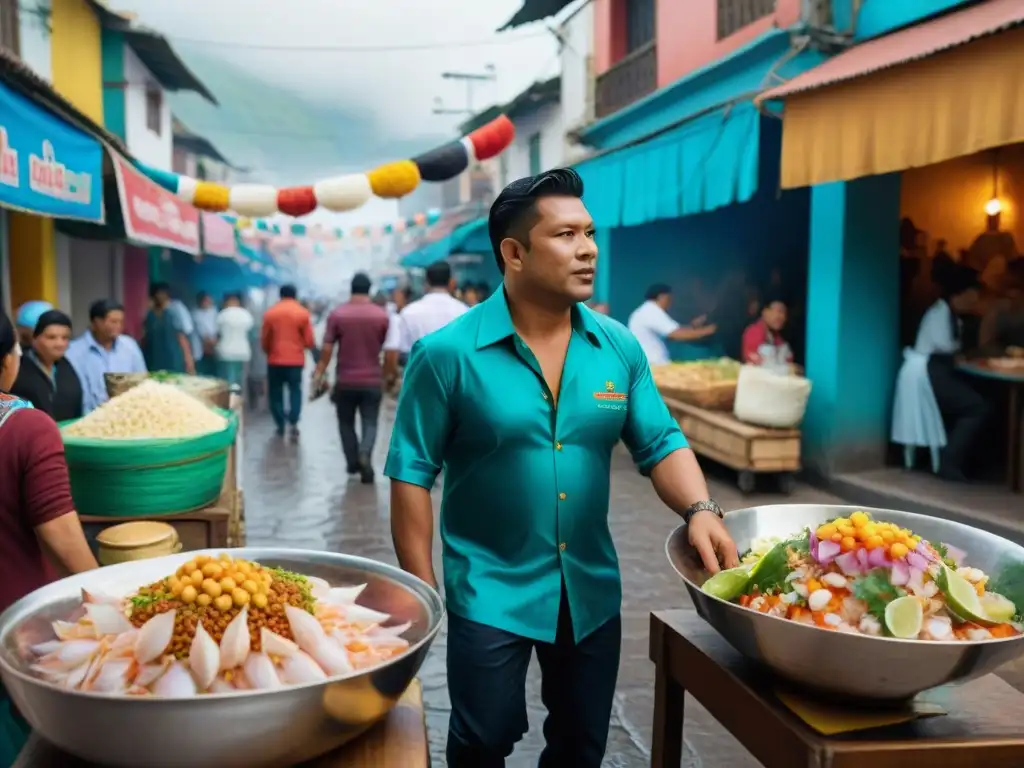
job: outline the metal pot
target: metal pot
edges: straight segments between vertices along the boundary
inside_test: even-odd
[[[981,676],[1024,654],[1024,636],[975,642],[903,640],[830,631],[753,611],[711,596],[700,590],[708,575],[689,543],[685,524],[676,529],[667,539],[666,552],[671,564],[683,580],[699,615],[714,627],[736,650],[790,680],[823,693],[874,700],[902,700],[939,685]],[[994,578],[1006,564],[1024,563],[1024,547],[988,532],[943,519],[893,510],[834,505],[768,505],[729,512],[724,521],[741,552],[748,549],[753,538],[788,537],[809,526],[812,530],[828,520],[862,509],[878,520],[893,522],[935,543],[947,543],[966,552],[966,564],[981,569]]]
[[[91,762],[115,766],[221,768],[295,765],[330,751],[358,736],[387,713],[414,679],[441,623],[445,611],[440,596],[427,584],[393,566],[350,555],[275,548],[244,548],[230,551],[233,555],[327,580],[334,586],[368,584],[358,602],[393,615],[393,623],[414,622],[405,636],[412,642],[407,652],[379,666],[317,683],[274,690],[202,695],[186,699],[128,697],[62,690],[31,675],[24,651],[29,645],[53,638],[50,621],[67,618],[81,602],[81,589],[124,595],[164,577],[202,551],[115,565],[60,580],[23,598],[0,615],[0,671],[4,685],[25,718],[39,734],[63,750]],[[223,550],[208,550],[204,553],[214,555]]]

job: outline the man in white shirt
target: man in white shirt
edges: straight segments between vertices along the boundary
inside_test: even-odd
[[[630,315],[627,326],[640,343],[646,354],[651,365],[657,365],[671,362],[671,357],[664,339],[676,341],[695,341],[713,335],[717,330],[716,325],[704,325],[696,320],[688,326],[682,326],[667,313],[672,301],[671,287],[664,284],[655,284],[648,289],[645,295],[645,302]]]
[[[251,313],[242,306],[241,296],[237,294],[229,294],[225,297],[223,307],[216,317],[216,355],[218,375],[233,385],[241,386],[245,378],[244,373],[245,366],[252,360],[252,346],[250,337],[255,321]]]
[[[408,304],[390,323],[384,345],[385,359],[385,381],[390,388],[396,378],[399,355],[408,355],[416,341],[446,325],[469,310],[465,304],[451,295],[455,287],[450,265],[445,261],[439,261],[429,266],[426,271],[426,292],[423,297]]]

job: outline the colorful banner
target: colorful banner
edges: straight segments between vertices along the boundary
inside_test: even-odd
[[[193,255],[200,254],[200,211],[165,190],[141,174],[117,152],[111,151],[120,197],[126,234],[129,239],[141,244],[166,247]]]
[[[74,219],[97,223],[104,223],[102,165],[103,151],[99,142],[0,83],[0,204],[15,209],[58,218]]]
[[[234,257],[236,250],[235,229],[233,223],[227,220],[222,215],[206,212],[201,212],[201,218],[203,237],[203,253],[210,255],[222,257]]]

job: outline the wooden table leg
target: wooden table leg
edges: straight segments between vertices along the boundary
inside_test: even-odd
[[[679,768],[682,762],[683,746],[683,729],[685,692],[683,687],[670,676],[667,661],[656,670],[655,696],[653,729],[653,743],[651,763],[652,768]]]

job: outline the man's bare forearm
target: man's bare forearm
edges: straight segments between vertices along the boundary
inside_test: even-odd
[[[432,560],[434,523],[431,497],[428,490],[419,486],[395,480],[391,482],[391,526],[393,540],[400,567],[425,581],[432,586],[437,587]]]
[[[655,466],[651,473],[652,484],[660,498],[667,506],[680,515],[695,503],[709,498],[708,488],[702,471],[692,450],[685,448],[673,452]]]

